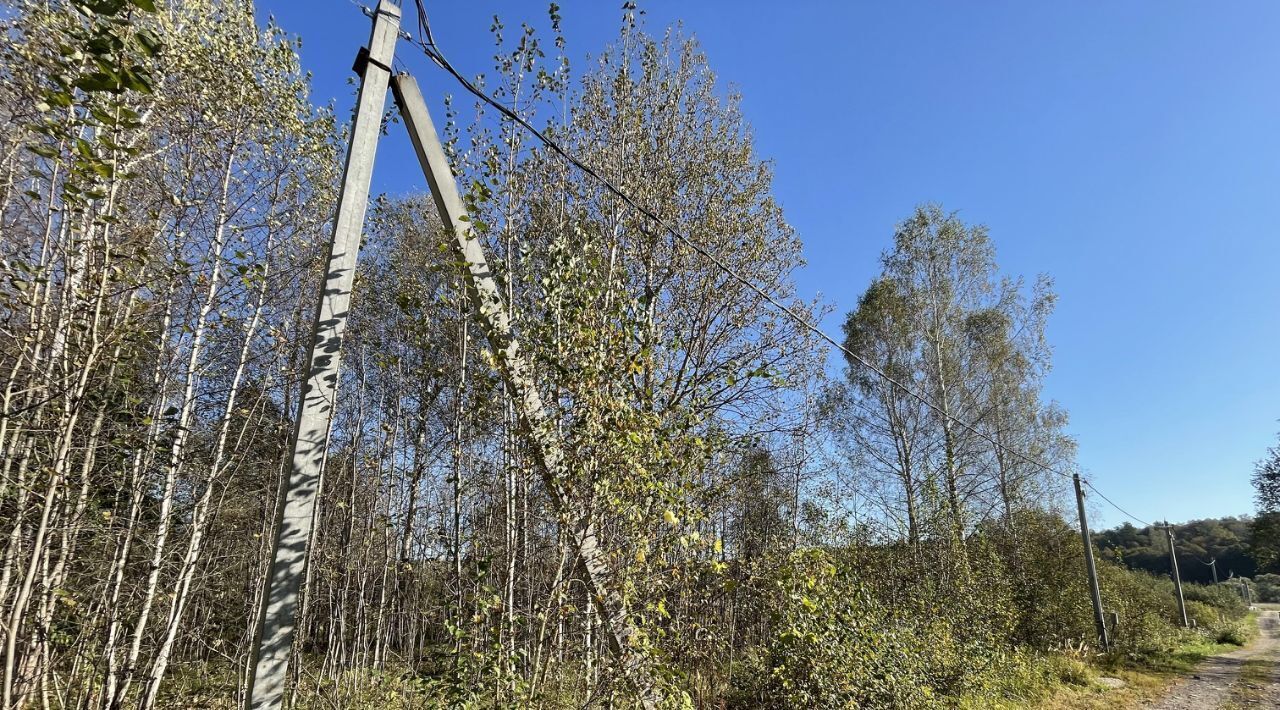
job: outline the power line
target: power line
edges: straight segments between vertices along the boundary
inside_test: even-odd
[[[434,39],[423,0],[415,0],[422,39],[416,39],[404,31],[400,35],[419,47],[424,54],[461,84],[467,91],[534,136],[546,147],[579,170],[592,178],[610,193],[668,233],[679,242],[705,258],[724,273],[761,297],[773,307],[799,325],[929,409],[997,448],[1045,472],[1070,480],[1072,474],[1056,469],[1017,450],[1000,443],[974,426],[950,413],[836,340],[815,324],[739,273],[705,248],[686,236],[653,211],[642,205],[607,178],[573,155],[518,114],[474,85],[449,62]],[[1088,481],[1084,481],[1086,486],[1123,515],[1146,526],[1152,525],[1133,515],[1106,496]]]
[[[1084,484],[1101,498],[1114,508],[1131,519],[1147,527],[1155,527],[1152,523],[1143,520],[1133,515],[1117,504],[1100,491],[1095,485],[1085,479]]]

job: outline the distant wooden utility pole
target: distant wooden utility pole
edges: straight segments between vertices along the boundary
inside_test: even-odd
[[[1073,474],[1073,480],[1077,502],[1079,524],[1085,557],[1096,627],[1099,641],[1104,651],[1109,650],[1110,641],[1100,594],[1100,588],[1098,579],[1090,534],[1086,516],[1083,490],[1079,474]]]
[[[1189,627],[1189,623],[1185,603],[1178,565],[1175,546],[1175,541],[1172,528],[1166,521],[1165,528],[1169,545],[1169,549],[1171,568],[1171,573],[1175,586],[1179,611],[1183,627]]]
[[[1219,583],[1218,576],[1216,568],[1216,557],[1206,564],[1211,568],[1213,582],[1215,586]]]
[[[644,710],[655,710],[663,700],[652,676],[644,653],[637,643],[639,630],[631,619],[606,552],[601,548],[591,511],[577,510],[563,483],[569,478],[563,443],[553,421],[544,408],[530,363],[524,356],[510,324],[509,315],[487,260],[481,241],[471,230],[471,223],[419,87],[412,77],[404,73],[393,76],[392,90],[445,228],[453,235],[452,247],[461,264],[469,300],[494,354],[495,367],[514,396],[520,429],[529,440],[531,457],[558,513],[572,524],[571,537],[593,599],[600,605],[605,621],[608,645],[620,669],[637,691],[637,698]]]
[[[319,496],[329,428],[336,402],[342,336],[345,329],[384,105],[402,11],[390,0],[381,0],[373,16],[373,27],[367,53],[361,52],[357,68],[361,76],[357,113],[354,118],[323,283],[312,332],[311,350],[307,363],[293,435],[291,468],[280,493],[272,552],[245,701],[247,710],[276,710],[282,706],[295,629],[300,587],[304,576],[316,502]]]

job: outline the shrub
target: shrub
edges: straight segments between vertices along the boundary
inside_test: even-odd
[[[1267,573],[1269,574],[1259,574],[1254,579],[1255,594],[1257,601],[1271,603],[1280,602],[1280,575]],[[1238,587],[1232,585],[1232,590],[1238,594],[1239,592]]]
[[[1189,621],[1193,622],[1194,626],[1201,629],[1214,629],[1226,621],[1224,612],[1203,602],[1187,599],[1185,604]]]
[[[1041,650],[1053,650],[1094,641],[1095,630],[1086,578],[1083,552],[1078,532],[1060,518],[1036,511],[1024,511],[1019,514],[1020,538],[1010,571],[1014,581],[1014,600],[1012,605],[1017,613],[1014,640]]]
[[[1247,612],[1247,608],[1235,587],[1227,584],[1210,585],[1186,584],[1184,588],[1184,599],[1189,602],[1198,602],[1210,606],[1230,619],[1236,619],[1243,618]]]
[[[1232,644],[1238,646],[1243,646],[1249,643],[1257,634],[1257,628],[1246,620],[1233,620],[1220,625],[1215,630],[1215,642],[1220,643]]]
[[[1055,654],[1048,657],[1046,661],[1046,666],[1056,681],[1070,685],[1085,687],[1093,683],[1094,674],[1088,665],[1078,658],[1062,654]]]
[[[928,680],[922,646],[908,621],[885,609],[848,570],[837,565],[831,554],[815,550],[794,554],[772,585],[778,597],[775,633],[756,660],[743,666],[735,706],[771,708],[853,708],[862,707],[927,708],[941,705]]]
[[[1225,584],[1211,586],[1193,584],[1184,586],[1184,596],[1189,619],[1194,621],[1203,636],[1217,643],[1228,643],[1240,646],[1247,644],[1256,633],[1256,628],[1247,618],[1247,609],[1233,587]]]
[[[1112,635],[1114,649],[1133,655],[1144,655],[1171,652],[1186,639],[1181,629],[1176,625],[1177,613],[1174,587],[1169,579],[1141,571],[1130,570],[1113,563],[1099,561],[1098,568],[1105,610],[1119,613],[1119,624]]]

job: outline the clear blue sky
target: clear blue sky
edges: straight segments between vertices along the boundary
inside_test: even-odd
[[[1016,274],[1051,273],[1061,299],[1050,330],[1056,364],[1046,389],[1070,411],[1081,463],[1104,492],[1144,520],[1178,520],[1251,512],[1249,474],[1280,426],[1280,242],[1277,232],[1280,155],[1280,2],[806,2],[725,2],[642,2],[651,32],[679,19],[700,39],[718,76],[741,90],[760,153],[776,162],[776,193],[804,241],[810,265],[799,277],[802,294],[821,294],[844,313],[878,269],[877,256],[890,242],[893,226],[920,202],[935,201],[991,228],[1003,269]],[[350,61],[368,35],[369,23],[349,0],[259,0],[259,9],[302,38],[304,66],[315,73],[315,98],[351,106]],[[497,12],[512,29],[524,19],[544,28],[547,4],[538,1],[436,0],[427,2],[437,39],[464,73],[484,72],[490,65],[489,19]],[[571,56],[578,61],[614,38],[622,2],[560,0]],[[379,151],[374,191],[404,192],[424,185],[401,130],[395,125]],[[432,65],[403,42],[398,52],[428,94],[459,91]],[[1121,523],[1120,513],[1100,507],[1100,526]]]

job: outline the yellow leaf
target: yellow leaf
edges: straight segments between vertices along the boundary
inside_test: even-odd
[[[665,522],[669,525],[675,526],[679,523],[679,519],[677,517],[672,511],[668,509],[664,513],[663,517]]]

